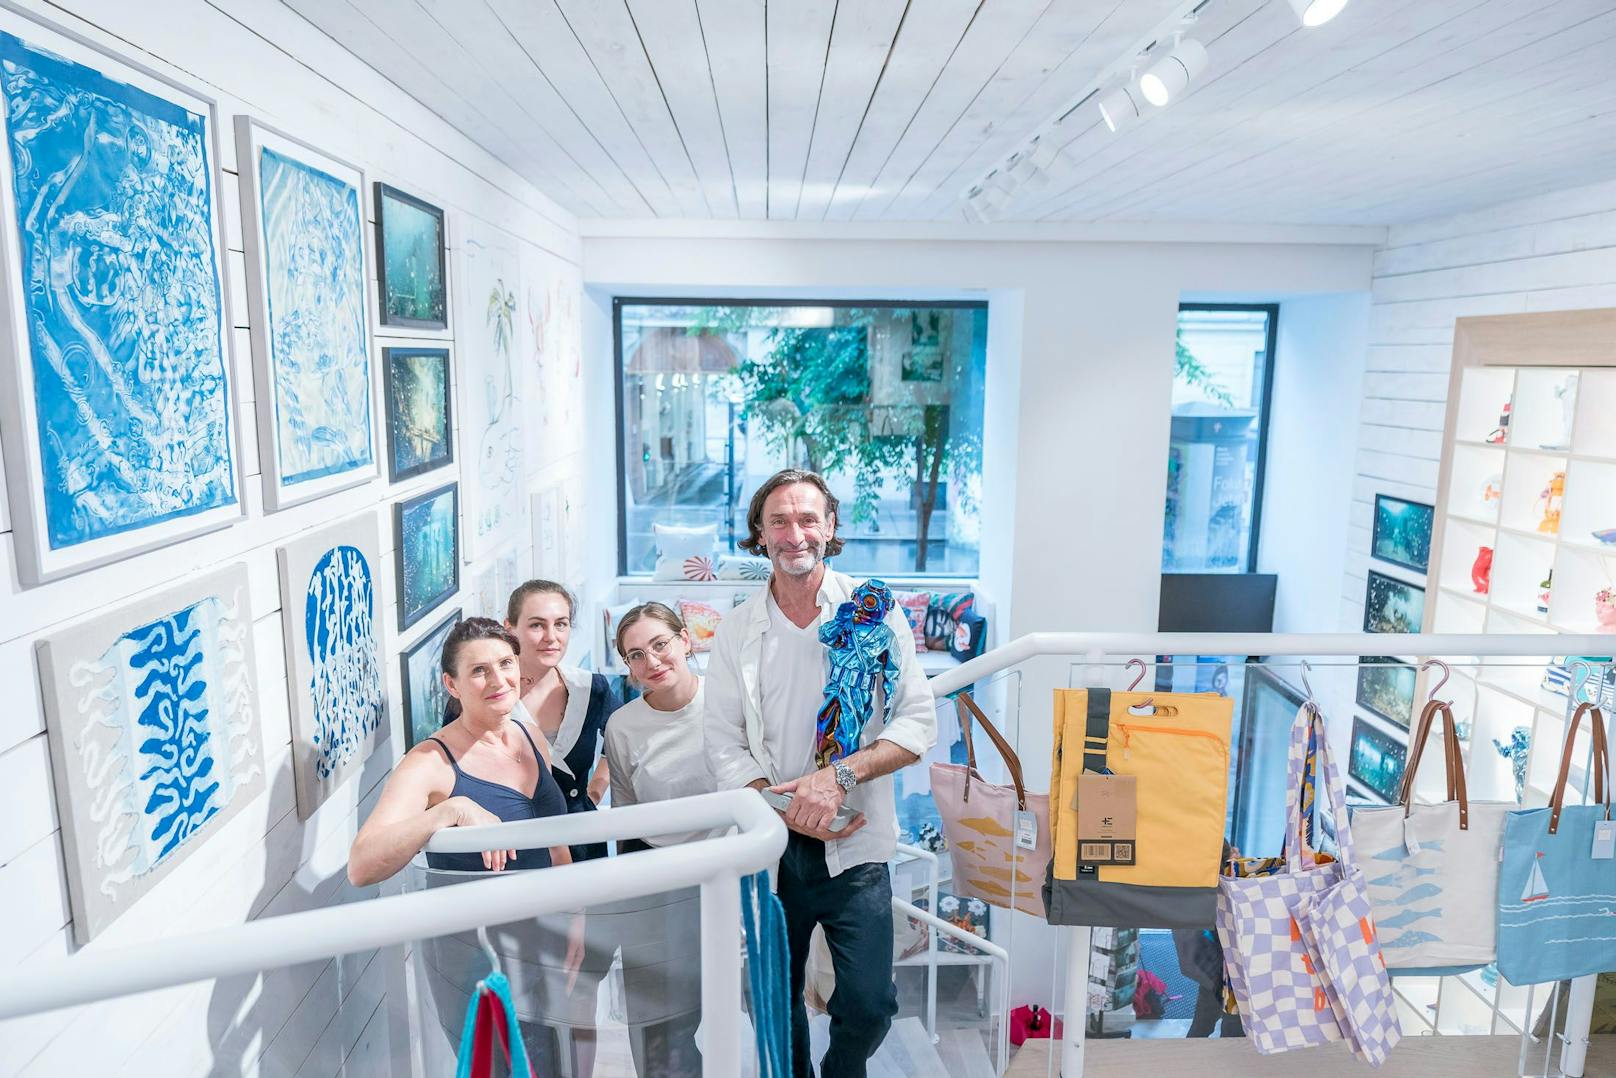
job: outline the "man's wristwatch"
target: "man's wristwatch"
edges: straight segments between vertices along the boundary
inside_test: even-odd
[[[843,761],[835,761],[833,766],[835,781],[845,794],[850,792],[858,785],[858,779],[852,767]]]

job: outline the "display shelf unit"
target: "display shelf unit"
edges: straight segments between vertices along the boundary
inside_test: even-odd
[[[1432,540],[1424,631],[1543,634],[1600,632],[1593,593],[1616,584],[1616,547],[1594,537],[1616,524],[1616,309],[1457,319]],[[1542,688],[1542,672],[1558,649],[1547,638],[1541,658],[1484,661],[1454,673],[1445,690],[1461,728],[1470,794],[1474,800],[1515,800],[1513,764],[1495,746],[1508,745],[1517,727],[1531,732],[1521,803],[1530,806],[1548,803],[1566,730],[1567,698]],[[1405,1031],[1430,1034],[1518,1034],[1527,993],[1496,978],[1491,985],[1477,972],[1456,976],[1394,979]],[[1441,766],[1427,766],[1415,786],[1419,796],[1441,799]],[[1489,587],[1478,592],[1474,570],[1481,547],[1492,549]],[[1581,798],[1587,772],[1574,765],[1569,779],[1573,797]],[[1588,733],[1581,731],[1574,760],[1586,759]],[[1421,675],[1415,698],[1425,700],[1430,675]]]

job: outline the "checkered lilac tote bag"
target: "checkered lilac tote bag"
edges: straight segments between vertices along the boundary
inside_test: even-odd
[[[1304,766],[1310,734],[1315,740],[1324,802],[1334,821],[1339,860],[1320,864],[1304,841],[1286,841],[1286,871],[1266,877],[1220,877],[1217,924],[1228,974],[1247,1034],[1262,1055],[1345,1039],[1357,1056],[1372,1064],[1382,1063],[1400,1036],[1392,992],[1373,927],[1364,879],[1355,862],[1342,788],[1318,711],[1309,703],[1300,710],[1292,730],[1287,777],[1288,836],[1303,835]]]

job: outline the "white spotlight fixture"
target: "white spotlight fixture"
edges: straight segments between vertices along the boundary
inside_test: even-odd
[[[1040,171],[1047,170],[1053,166],[1058,159],[1060,151],[1051,140],[1040,137],[1034,143],[1027,156],[1028,160]]]
[[[1328,22],[1341,12],[1349,0],[1289,0],[1289,4],[1304,27],[1315,28]]]
[[[1164,107],[1183,94],[1208,63],[1208,55],[1204,46],[1194,39],[1182,38],[1176,42],[1172,50],[1148,69],[1139,81],[1140,91],[1149,103],[1158,107]]]
[[[1132,84],[1124,84],[1098,100],[1098,107],[1102,119],[1111,132],[1118,132],[1139,118],[1141,114],[1140,102],[1137,96],[1138,88]]]

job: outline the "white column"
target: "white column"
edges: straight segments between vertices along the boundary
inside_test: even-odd
[[[1087,1004],[1087,994],[1092,932],[1090,927],[1067,927],[1068,945],[1060,1071],[1061,1078],[1081,1078],[1083,1073]]]
[[[1589,975],[1572,980],[1567,1005],[1564,1028],[1565,1038],[1561,1056],[1561,1074],[1567,1078],[1582,1078],[1585,1071],[1585,1059],[1588,1045],[1597,976]]]
[[[740,945],[740,890],[738,877],[732,872],[721,872],[702,884],[700,896],[702,1038],[703,1074],[711,1078],[731,1078],[742,1073],[739,1017],[742,1012]],[[754,1022],[758,1003],[754,1000]]]

